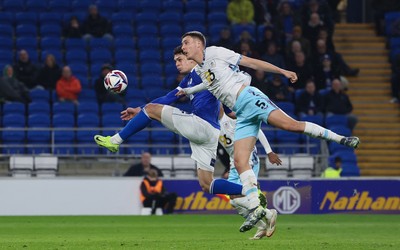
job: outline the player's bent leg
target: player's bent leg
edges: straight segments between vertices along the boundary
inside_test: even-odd
[[[311,122],[301,122],[294,119],[289,116],[280,109],[275,109],[277,110],[272,111],[268,117],[268,123],[278,128],[288,131],[292,132],[303,133],[307,135],[315,138],[324,139],[330,141],[334,141],[343,145],[350,147],[357,148],[360,141],[358,137],[346,137],[337,134],[330,130]]]
[[[213,172],[204,170],[199,168],[198,170],[197,168],[197,172],[199,183],[201,187],[204,192],[210,193],[210,186],[213,180]]]
[[[271,237],[275,231],[277,218],[278,213],[277,212],[275,209],[269,209],[271,210],[266,209],[266,223],[267,221],[266,228],[266,235],[267,237]]]
[[[197,171],[198,175],[199,183],[202,188],[203,191],[208,193],[215,194],[239,195],[242,193],[242,185],[230,182],[224,179],[214,179],[213,176],[213,172],[211,171],[200,168],[199,167]]]

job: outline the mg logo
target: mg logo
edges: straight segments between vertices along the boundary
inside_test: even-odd
[[[274,206],[278,211],[279,213],[284,214],[291,214],[295,212],[300,206],[301,202],[301,198],[299,192],[292,187],[288,186],[284,186],[282,187],[281,187],[274,193],[273,198],[273,202]]]

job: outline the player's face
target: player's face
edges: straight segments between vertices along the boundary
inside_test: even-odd
[[[187,36],[182,39],[182,49],[186,55],[188,59],[193,59],[194,57],[194,56],[199,48],[199,41],[190,36]]]
[[[182,54],[178,54],[174,56],[174,58],[177,70],[182,74],[186,74],[190,72],[190,71],[194,66],[194,62],[193,64],[191,60],[188,60],[186,56]]]

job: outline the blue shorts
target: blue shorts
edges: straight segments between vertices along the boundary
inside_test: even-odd
[[[260,127],[262,121],[267,122],[269,116],[272,111],[278,108],[267,96],[258,89],[254,87],[248,86],[242,90],[239,96],[233,109],[236,113],[237,120],[235,133],[234,140],[238,140],[249,137],[257,137]]]

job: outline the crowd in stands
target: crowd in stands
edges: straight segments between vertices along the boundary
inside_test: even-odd
[[[297,72],[300,81],[293,84],[278,76],[241,67],[253,77],[253,84],[278,103],[290,103],[289,114],[305,120],[316,115],[321,117],[320,124],[325,123],[325,115],[344,115],[348,117],[348,128],[353,129],[357,121],[356,117],[351,115],[352,105],[346,93],[345,76],[356,76],[359,70],[351,67],[336,50],[332,39],[336,14],[334,7],[340,1],[324,0],[234,0],[230,1],[222,0],[202,1],[198,0],[138,1],[121,0],[117,1],[87,0],[78,1],[34,0],[2,0],[0,4],[0,27],[3,31],[0,40],[3,49],[12,40],[11,51],[0,51],[0,63],[6,65],[0,83],[0,99],[4,102],[21,102],[27,104],[32,101],[32,93],[40,89],[50,92],[49,102],[53,105],[59,102],[73,102],[78,110],[80,103],[94,100],[98,105],[115,101],[125,106],[139,106],[165,93],[176,85],[183,76],[177,75],[172,56],[172,49],[180,43],[180,36],[186,31],[195,29],[203,32],[208,37],[208,44],[226,47],[244,55],[264,60],[276,65]],[[114,68],[122,70],[128,75],[129,83],[127,94],[119,95],[108,93],[103,86],[103,77]],[[36,2],[43,3],[45,7],[37,7]]]

